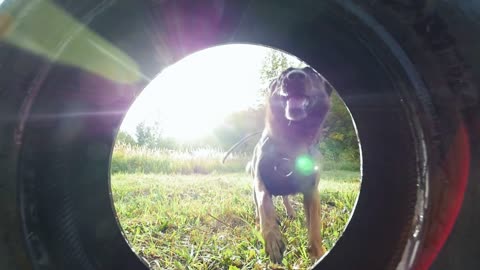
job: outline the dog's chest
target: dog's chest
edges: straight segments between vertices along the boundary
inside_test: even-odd
[[[263,146],[261,157],[258,164],[258,171],[260,178],[265,185],[268,191],[273,195],[285,195],[299,193],[306,193],[310,191],[315,187],[318,176],[318,157],[315,153],[307,152],[294,156],[287,155],[278,151],[274,144],[268,143]]]

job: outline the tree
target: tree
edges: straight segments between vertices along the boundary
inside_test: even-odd
[[[119,131],[117,135],[116,142],[120,144],[130,145],[134,145],[136,144],[135,140],[131,135],[126,132],[122,131]]]
[[[280,75],[280,73],[289,67],[301,67],[306,66],[306,64],[297,59],[286,54],[280,51],[275,50],[271,49],[266,55],[263,62],[260,72],[260,79],[264,89],[261,89],[261,95],[263,98],[268,90],[268,86],[272,80]]]
[[[325,120],[323,134],[323,139],[320,144],[320,148],[324,156],[329,159],[335,161],[345,160],[355,162],[359,162],[359,150],[357,137],[350,114],[346,106],[336,92],[333,92],[331,98],[331,109]]]
[[[269,83],[273,79],[277,77],[282,71],[289,67],[290,64],[285,54],[278,51],[272,50],[268,52],[263,61],[263,65],[260,72],[260,78],[263,83]]]
[[[144,122],[142,122],[136,126],[136,144],[139,146],[153,149],[157,148],[177,149],[177,144],[173,138],[165,137],[163,136],[162,131],[158,122],[148,125]]]
[[[136,127],[136,137],[137,145],[144,147],[148,147],[151,148],[154,146],[155,142],[155,137],[154,132],[152,127],[145,124],[145,122],[140,122]]]

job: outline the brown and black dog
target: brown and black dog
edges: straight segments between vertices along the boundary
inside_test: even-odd
[[[254,197],[256,208],[256,221],[259,225],[265,244],[265,251],[273,262],[281,263],[285,248],[271,196],[283,196],[283,202],[288,216],[293,218],[295,214],[287,195],[302,193],[309,239],[309,252],[312,259],[319,259],[325,251],[322,245],[321,230],[321,217],[320,200],[318,188],[319,179],[318,164],[320,156],[317,147],[320,138],[321,128],[330,107],[330,96],[332,88],[319,74],[309,67],[304,68],[289,68],[283,71],[279,77],[270,83],[266,109],[265,127],[261,138],[255,147],[252,160],[247,167],[254,180]]]

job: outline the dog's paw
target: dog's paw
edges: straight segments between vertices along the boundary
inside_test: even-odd
[[[281,264],[283,258],[283,254],[285,250],[285,245],[281,235],[280,231],[276,230],[273,230],[266,234],[264,238],[265,238],[265,249],[266,253],[270,258],[271,261],[278,264]]]
[[[324,245],[318,244],[320,245],[313,245],[309,247],[309,252],[311,259],[316,261],[317,260],[321,258],[326,252],[326,249],[322,246]]]

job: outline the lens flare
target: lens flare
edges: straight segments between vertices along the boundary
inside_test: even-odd
[[[295,170],[301,174],[305,176],[308,176],[314,173],[318,168],[315,164],[314,160],[310,156],[306,155],[302,155],[298,157],[297,158],[295,162]]]

